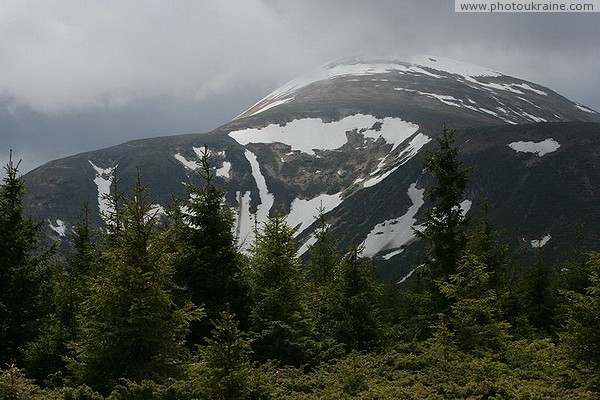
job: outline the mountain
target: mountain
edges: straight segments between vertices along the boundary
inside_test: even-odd
[[[130,190],[138,166],[159,211],[169,205],[173,194],[184,195],[184,183],[201,184],[195,171],[198,158],[205,146],[211,152],[218,183],[227,189],[227,201],[237,210],[236,233],[241,247],[246,250],[253,239],[253,228],[275,211],[286,214],[289,224],[298,226],[297,237],[302,254],[313,240],[314,216],[318,207],[326,209],[333,231],[343,246],[364,242],[364,254],[376,260],[383,275],[400,279],[410,273],[416,261],[419,245],[412,232],[427,204],[423,194],[429,183],[422,170],[421,159],[425,151],[434,148],[434,139],[444,123],[458,130],[457,137],[465,163],[477,165],[462,207],[468,217],[478,214],[484,197],[494,204],[491,221],[502,230],[513,251],[527,258],[540,251],[549,261],[568,256],[577,242],[596,247],[600,236],[600,222],[595,209],[600,199],[600,113],[571,101],[545,87],[486,68],[425,55],[410,62],[387,59],[353,58],[332,62],[275,90],[230,122],[212,132],[140,140],[47,163],[25,175],[28,193],[25,206],[30,214],[47,222],[48,237],[64,241],[86,200],[94,211],[107,209],[102,196],[109,191],[115,168],[121,190]],[[95,214],[92,221],[101,224],[100,216]]]

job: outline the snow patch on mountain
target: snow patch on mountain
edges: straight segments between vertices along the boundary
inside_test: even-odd
[[[65,222],[57,218],[54,224],[49,218],[47,221],[49,225],[49,228],[56,233],[61,237],[65,237],[66,235],[67,228]]]
[[[551,235],[548,234],[546,235],[540,239],[536,240],[531,240],[530,243],[532,248],[540,248],[547,244],[551,238]]]
[[[257,209],[257,215],[258,223],[261,224],[267,221],[270,210],[274,203],[274,196],[268,190],[265,178],[261,172],[259,163],[255,154],[248,150],[244,153],[251,166],[252,174],[259,191],[260,204]]]
[[[236,196],[238,203],[237,217],[234,230],[238,245],[240,246],[240,250],[245,253],[249,253],[250,247],[254,240],[253,221],[250,211],[251,194],[250,190],[243,193],[237,190]]]
[[[404,283],[407,280],[413,275],[416,270],[417,269],[413,269],[396,283],[400,284]]]
[[[192,149],[196,155],[196,159],[192,160],[188,159],[180,153],[176,153],[172,156],[178,161],[187,169],[191,171],[195,171],[200,167],[198,161],[204,156],[205,152],[209,156],[215,154],[223,156],[224,155],[224,151],[219,152],[215,153],[211,150],[207,148],[201,147],[192,147]]]
[[[228,161],[224,161],[222,166],[216,170],[216,174],[217,176],[222,177],[228,179],[230,178],[230,173],[232,164]]]
[[[264,99],[253,105],[250,109],[257,107],[259,108],[255,110],[246,116],[253,116],[260,113],[272,108],[288,103],[294,99],[294,97],[287,97],[289,98],[284,98],[279,100],[268,102],[264,101]]]
[[[365,136],[376,139],[381,137],[395,148],[419,129],[418,125],[396,118],[388,117],[379,119],[371,115],[357,114],[332,122],[325,122],[317,118],[309,118],[294,120],[282,126],[278,124],[272,124],[262,128],[252,128],[230,132],[229,136],[242,145],[246,145],[250,143],[272,143],[276,142],[289,145],[293,151],[297,150],[315,156],[314,150],[335,150],[347,143],[346,132],[354,130],[362,131]],[[381,125],[379,130],[372,129],[377,122]]]
[[[548,93],[545,92],[534,88],[532,87],[528,84],[524,83],[519,83],[521,84],[512,84],[512,86],[521,88],[535,93],[540,95],[547,96],[548,96]]]
[[[461,76],[466,80],[472,81],[481,84],[472,78],[478,76],[495,77],[503,74],[488,68],[460,62],[444,58],[428,56],[418,56],[409,62],[385,58],[352,57],[327,63],[320,67],[285,84],[262,99],[247,110],[236,117],[236,119],[253,116],[269,109],[292,101],[298,90],[315,82],[343,77],[360,77],[391,73],[400,74],[421,75],[439,79],[445,76],[433,73],[432,70]],[[379,79],[384,82],[388,79]],[[357,78],[352,78],[353,82]]]
[[[519,113],[525,117],[525,118],[530,120],[534,122],[547,122],[547,120],[541,117],[538,117],[528,113],[524,111],[522,111]]]
[[[245,191],[242,197],[241,192],[236,192],[239,206],[237,222],[235,228],[237,239],[242,251],[247,253],[255,239],[254,229],[254,222],[256,222],[256,226],[260,228],[268,219],[270,210],[274,203],[274,196],[268,190],[265,178],[260,170],[260,166],[255,154],[248,150],[243,153],[250,164],[253,177],[257,186],[260,203],[257,208],[254,218],[251,217],[250,211],[251,191]]]
[[[556,151],[561,145],[552,138],[548,138],[541,142],[523,141],[513,142],[507,145],[517,152],[523,152],[536,154],[539,157],[543,156],[552,152]]]
[[[334,194],[323,194],[311,199],[301,199],[297,198],[291,203],[290,212],[286,217],[286,221],[290,227],[300,226],[296,232],[295,236],[296,236],[313,223],[320,207],[325,213],[329,212],[341,204],[342,201],[341,192]]]
[[[173,156],[176,160],[180,162],[185,168],[189,170],[194,171],[198,168],[198,165],[196,160],[189,160],[179,153],[177,153],[173,155]]]
[[[431,141],[431,138],[424,134],[419,133],[413,137],[407,146],[396,158],[396,160],[400,160],[400,163],[384,173],[378,176],[375,176],[365,181],[363,178],[357,179],[354,183],[356,184],[362,182],[363,187],[371,187],[381,182],[382,181],[407,162],[417,154],[421,148]],[[387,159],[387,155],[380,163],[375,171],[371,173],[371,176],[376,175],[380,172],[383,162]]]
[[[409,243],[416,238],[413,230],[413,226],[416,222],[416,215],[419,209],[424,203],[424,195],[425,189],[416,189],[416,182],[411,184],[407,192],[412,204],[404,215],[394,219],[387,220],[374,226],[365,239],[363,255],[369,257],[386,250],[396,250]]]
[[[168,214],[167,213],[165,209],[162,205],[158,204],[151,204],[147,213],[146,218],[151,218],[156,217],[165,216]]]
[[[476,83],[480,86],[491,90],[500,90],[507,91],[518,94],[524,95],[525,93],[520,90],[516,89],[515,88],[516,84],[509,84],[489,83],[485,83],[478,81],[470,81]]]
[[[309,237],[301,246],[298,250],[297,255],[301,256],[307,252],[311,246],[315,244],[317,239],[315,233],[313,232]]]
[[[597,114],[597,112],[589,108],[577,103],[575,103],[575,107],[585,112],[591,113],[593,114]]]
[[[546,122],[546,119],[529,114],[523,111],[508,110],[502,107],[497,107],[497,110],[503,113],[505,115],[501,115],[494,111],[480,107],[476,107],[476,102],[467,98],[467,101],[471,104],[467,104],[464,100],[448,95],[419,91],[411,89],[407,89],[399,87],[395,87],[394,90],[401,91],[412,92],[424,96],[438,100],[446,105],[454,107],[470,109],[470,110],[491,115],[505,122],[512,124],[516,124],[514,118],[520,119],[523,118],[535,122]],[[508,87],[509,85],[500,86],[502,85],[492,84],[488,85],[477,82],[478,84],[490,86],[491,85],[504,90],[508,90],[504,86]],[[520,97],[519,98],[540,109],[540,107],[532,102]],[[511,117],[514,119],[509,119]]]
[[[462,215],[465,216],[471,208],[472,204],[472,201],[467,199],[466,199],[460,203],[460,208],[462,212]]]
[[[418,125],[395,118],[388,117],[381,120],[382,119],[374,121],[382,124],[380,130],[370,129],[366,130],[363,134],[365,138],[371,138],[375,140],[382,138],[388,143],[393,144],[391,151],[392,151],[400,144],[416,133],[419,128]],[[376,117],[369,116],[373,119]]]
[[[104,215],[108,213],[110,209],[110,204],[107,198],[110,194],[110,187],[113,181],[114,173],[118,165],[112,167],[106,168],[101,168],[97,166],[90,160],[88,160],[95,172],[95,176],[94,180],[93,180],[97,187],[98,197],[98,205],[101,215]]]
[[[500,76],[503,74],[491,69],[473,64],[452,60],[447,58],[427,55],[413,56],[411,61],[417,64],[431,69],[461,76],[467,78],[479,76],[494,77]]]
[[[388,260],[404,251],[404,248],[399,248],[401,249],[394,250],[390,252],[383,255],[382,258],[387,261]]]

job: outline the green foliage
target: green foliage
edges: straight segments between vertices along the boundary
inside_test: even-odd
[[[72,240],[74,249],[66,258],[66,262],[57,262],[51,270],[49,296],[51,300],[51,305],[48,315],[40,322],[41,332],[37,339],[27,344],[24,354],[24,362],[29,375],[40,381],[49,377],[55,381],[62,378],[66,371],[66,365],[64,357],[70,354],[68,344],[74,340],[77,332],[78,326],[76,318],[81,311],[81,305],[89,292],[87,284],[88,275],[95,265],[98,252],[93,239],[92,231],[88,218],[88,209],[86,204],[79,220],[75,225]]]
[[[539,332],[543,335],[550,335],[554,328],[555,317],[557,305],[557,296],[556,277],[555,270],[539,264],[526,269],[524,291],[522,294],[524,301],[525,314],[529,323]]]
[[[570,351],[575,361],[585,365],[597,375],[600,367],[600,253],[593,252],[589,254],[586,265],[589,282],[589,286],[581,292],[573,290],[565,290],[561,292],[567,301],[565,329],[560,338]]]
[[[80,331],[73,348],[75,355],[68,366],[77,381],[85,383],[98,390],[107,391],[120,377],[137,381],[149,378],[160,378],[175,373],[182,356],[182,346],[191,310],[178,308],[172,299],[172,255],[164,250],[169,247],[169,235],[158,230],[156,215],[152,213],[144,187],[138,174],[135,190],[131,197],[125,197],[124,206],[112,211],[113,219],[107,222],[113,226],[102,250],[101,261],[105,268],[89,281],[89,297],[83,302],[80,320]],[[113,197],[119,196],[118,191]]]
[[[470,230],[458,208],[470,170],[462,167],[452,133],[444,128],[438,151],[429,154],[425,165],[437,181],[429,193],[434,208],[428,211],[423,238],[429,248],[416,291],[399,290],[396,283],[380,284],[372,265],[361,257],[357,247],[341,258],[322,213],[305,269],[297,255],[294,231],[279,214],[270,219],[258,235],[245,269],[235,246],[232,214],[223,202],[223,190],[214,186],[208,151],[202,159],[201,173],[207,184],[204,188],[189,187],[189,199],[182,213],[171,215],[182,222],[162,224],[154,213],[139,175],[131,197],[118,192],[115,177],[104,234],[96,241],[87,221],[87,210],[75,228],[73,252],[46,269],[47,254],[37,244],[40,225],[24,218],[21,203],[24,188],[11,162],[0,192],[0,288],[0,355],[7,360],[24,351],[25,371],[11,364],[0,370],[0,399],[18,399],[115,400],[407,398],[533,398],[594,399],[600,391],[600,253],[591,253],[564,264],[559,276],[561,300],[560,318],[556,319],[556,276],[552,268],[514,266],[506,257],[506,247],[499,243],[486,214]],[[194,305],[181,305],[182,287],[174,283],[175,272],[188,291],[186,298],[207,305],[213,328],[204,338],[197,337],[207,325],[199,325],[191,341],[200,343],[196,357],[184,345],[190,322],[202,314]],[[250,289],[249,331],[228,309],[244,309],[245,285]],[[433,321],[434,337],[426,336]]]
[[[317,218],[318,226],[314,232],[315,242],[309,247],[308,252],[309,257],[306,268],[306,276],[308,281],[315,289],[320,288],[326,289],[326,285],[334,280],[337,266],[341,257],[336,241],[333,239],[324,209],[319,207]]]
[[[224,202],[225,190],[213,184],[214,178],[208,149],[205,149],[201,157],[199,173],[206,183],[202,189],[192,185],[187,186],[187,198],[182,205],[182,215],[178,218],[182,222],[176,226],[178,246],[177,250],[176,273],[176,280],[185,287],[191,301],[197,305],[203,305],[209,318],[217,318],[220,312],[229,309],[246,319],[247,294],[240,277],[242,261],[236,247],[236,239],[233,231],[234,219],[233,212]],[[200,343],[204,336],[210,335],[210,324],[207,320],[192,323],[189,339],[190,345]]]
[[[372,349],[382,344],[383,338],[383,332],[380,311],[380,302],[382,291],[382,285],[378,280],[373,266],[369,261],[359,259],[361,248],[353,247],[341,263],[336,283],[336,292],[335,307],[332,312],[333,336],[335,340],[346,345],[348,349],[361,351]]]
[[[18,165],[13,165],[11,152],[11,158],[6,168],[6,176],[0,186],[0,365],[20,359],[20,350],[38,334],[39,320],[45,312],[43,299],[45,292],[44,282],[47,281],[47,263],[51,255],[49,251],[40,248],[41,223],[25,217],[23,213],[22,199],[25,193],[24,181],[18,177]]]
[[[476,255],[470,252],[466,252],[460,261],[457,272],[444,281],[439,282],[440,291],[452,300],[450,316],[441,315],[440,327],[441,333],[452,337],[460,349],[471,352],[502,350],[508,339],[508,323],[499,321],[496,303],[497,299],[495,289],[489,289],[490,274],[484,262]]]
[[[303,289],[300,262],[296,254],[297,250],[293,235],[294,229],[289,227],[281,215],[277,214],[265,223],[262,232],[258,232],[251,256],[248,277],[252,302],[251,323],[253,334],[253,349],[259,360],[278,360],[285,364],[299,365],[308,362],[307,350],[311,345],[311,329],[308,319],[303,297],[306,293]]]
[[[415,230],[415,235],[423,241],[426,247],[426,255],[423,261],[415,268],[416,282],[414,290],[403,293],[405,304],[402,311],[403,316],[398,333],[407,339],[428,337],[439,313],[450,314],[451,299],[440,291],[439,283],[456,272],[461,258],[468,242],[467,232],[468,222],[464,216],[460,205],[464,197],[469,177],[473,167],[466,168],[460,160],[460,150],[455,143],[454,132],[444,124],[441,135],[437,139],[437,150],[428,152],[423,161],[424,170],[433,178],[433,182],[426,192],[430,205],[423,218],[422,229]]]
[[[307,300],[308,310],[314,325],[320,327],[321,339],[318,344],[322,347],[319,351],[325,360],[343,353],[341,345],[335,342],[332,337],[336,328],[334,315],[339,305],[340,296],[339,289],[339,262],[342,257],[339,251],[337,243],[332,236],[324,211],[321,207],[318,211],[317,220],[319,224],[314,233],[315,241],[308,249],[308,258],[305,270],[305,277],[308,293]]]
[[[367,354],[353,353],[342,359],[322,365],[316,370],[307,374],[301,370],[280,369],[272,372],[278,379],[272,380],[271,391],[274,398],[283,399],[437,399],[496,398],[543,399],[597,399],[597,394],[583,389],[564,375],[565,359],[550,342],[517,343],[506,350],[511,352],[505,361],[493,356],[476,356],[463,352],[452,345],[435,340],[407,343],[380,354]],[[521,351],[523,358],[518,357]]]
[[[9,365],[7,369],[0,370],[0,399],[7,400],[19,400],[42,399],[43,391],[37,386],[35,384],[33,380],[27,378],[20,369],[13,365]]]
[[[435,312],[447,311],[448,304],[445,297],[437,289],[436,281],[456,272],[461,257],[467,242],[466,230],[467,222],[459,205],[464,198],[467,183],[473,167],[465,168],[460,160],[460,149],[455,145],[454,132],[444,125],[441,136],[437,138],[438,147],[436,151],[429,152],[423,161],[424,169],[434,178],[435,183],[427,189],[426,195],[433,205],[426,212],[423,224],[423,229],[415,232],[418,237],[424,241],[427,247],[427,255],[426,259],[418,271],[420,285],[422,289],[429,292],[433,302],[432,307]]]
[[[250,361],[251,350],[250,343],[245,334],[239,330],[237,321],[234,320],[234,315],[227,312],[222,312],[219,320],[213,321],[214,327],[211,338],[207,340],[207,344],[199,348],[200,364],[198,370],[203,391],[209,399],[248,399],[253,391],[252,382],[252,374],[253,370]]]
[[[104,400],[104,396],[101,395],[86,385],[82,385],[75,387],[66,387],[56,392],[59,394],[61,399],[66,400]]]

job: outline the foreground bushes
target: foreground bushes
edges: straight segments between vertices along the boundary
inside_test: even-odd
[[[226,391],[215,382],[209,369],[195,365],[185,379],[167,381],[161,384],[150,381],[135,382],[122,380],[106,398],[111,400],[174,399],[338,399],[347,398],[370,399],[445,399],[450,398],[545,399],[596,399],[597,395],[589,385],[588,376],[570,365],[569,359],[561,347],[548,340],[512,341],[502,354],[475,355],[461,351],[455,346],[440,339],[431,339],[427,341],[401,344],[378,353],[352,353],[340,359],[325,363],[310,372],[298,367],[277,367],[271,364],[249,366],[244,372],[244,386],[235,386],[236,390]],[[24,377],[17,368],[11,367],[0,374],[0,399],[84,399],[95,400],[104,398],[85,386],[65,389],[43,390]]]

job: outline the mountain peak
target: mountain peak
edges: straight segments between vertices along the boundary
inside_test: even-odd
[[[343,77],[360,77],[394,73],[399,74],[406,74],[423,75],[438,78],[444,78],[435,72],[460,76],[467,80],[472,80],[476,77],[497,77],[504,74],[489,68],[430,55],[419,55],[410,57],[410,61],[403,61],[396,58],[386,57],[353,56],[334,60],[326,63],[317,68],[290,81],[272,92],[235,118],[238,119],[258,114],[276,106],[284,104],[293,100],[295,92],[315,82]]]
[[[357,56],[332,61],[287,83],[269,94],[238,116],[235,121],[257,117],[258,122],[266,111],[273,112],[283,111],[290,117],[277,123],[286,123],[301,116],[312,117],[311,110],[327,108],[334,111],[331,118],[342,118],[358,112],[370,102],[369,111],[387,115],[391,112],[408,121],[415,118],[411,110],[418,109],[421,116],[423,109],[431,110],[435,109],[445,122],[455,122],[447,119],[446,114],[456,115],[459,110],[460,117],[455,123],[463,128],[484,124],[491,125],[504,123],[515,124],[530,122],[553,122],[596,119],[599,113],[572,102],[543,86],[504,74],[490,68],[430,55],[410,56],[409,62],[393,58]]]

